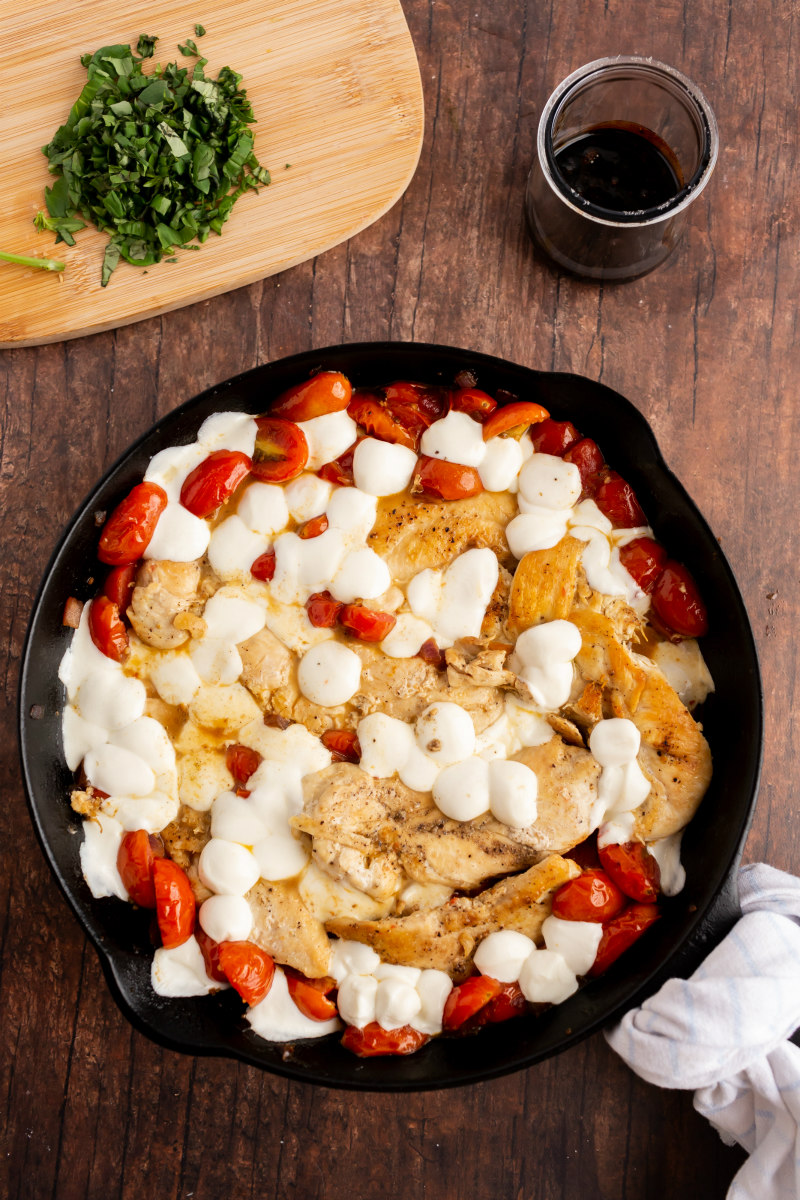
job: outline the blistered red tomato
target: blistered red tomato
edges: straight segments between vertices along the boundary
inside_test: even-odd
[[[351,399],[352,389],[350,382],[342,373],[334,371],[321,371],[302,383],[295,385],[280,395],[271,408],[270,415],[285,418],[294,422],[306,421],[327,414],[346,409]]]
[[[362,641],[371,642],[381,642],[394,627],[396,623],[396,618],[393,614],[374,610],[358,605],[343,605],[338,618],[341,625],[350,633]]]
[[[658,862],[642,843],[632,841],[622,844],[609,844],[599,849],[599,859],[605,871],[627,897],[640,902],[652,902],[656,900],[660,889],[660,870]]]
[[[337,486],[354,486],[353,461],[354,453],[359,441],[364,439],[360,438],[337,459],[318,468],[317,474],[320,478]]]
[[[604,464],[603,454],[597,444],[591,438],[583,438],[571,445],[563,455],[564,460],[577,466],[580,473],[584,498],[594,493],[596,476]]]
[[[619,548],[620,561],[642,591],[651,594],[663,569],[667,562],[668,556],[666,550],[651,537],[638,537]]]
[[[242,941],[224,941],[219,944],[219,965],[228,980],[246,1003],[252,1006],[261,1002],[269,992],[273,981],[275,967],[273,958],[253,942]]]
[[[595,502],[603,513],[612,523],[615,528],[629,528],[645,525],[647,520],[633,489],[617,472],[606,468],[598,476],[594,497]]]
[[[118,608],[120,614],[124,614],[130,602],[138,568],[138,563],[135,563],[112,568],[103,584],[103,592]]]
[[[325,747],[330,751],[334,761],[344,761],[354,763],[359,763],[361,756],[361,748],[357,735],[351,730],[329,730],[322,733],[320,740]]]
[[[157,921],[164,948],[174,948],[186,942],[193,932],[195,922],[196,904],[191,884],[184,870],[169,858],[155,858],[152,867]]]
[[[146,908],[152,909],[156,907],[156,899],[153,878],[153,866],[155,859],[163,857],[164,853],[160,839],[144,830],[127,831],[122,837],[117,856],[117,869],[132,902]]]
[[[259,480],[276,483],[289,481],[300,474],[307,463],[309,454],[307,441],[303,432],[295,422],[276,417],[264,416],[257,418],[257,434],[252,459],[251,472]]]
[[[139,561],[151,540],[158,520],[168,503],[167,494],[158,484],[144,482],[135,486],[128,495],[111,514],[104,527],[99,540],[98,557],[102,563],[114,566],[127,565]]]
[[[332,628],[337,624],[342,607],[341,603],[335,600],[327,590],[323,592],[312,594],[306,602],[306,611],[311,624],[319,628]]]
[[[458,1029],[501,992],[504,985],[489,976],[476,975],[469,978],[463,983],[453,988],[446,1001],[443,1016],[443,1029],[449,1031]]]
[[[310,519],[297,529],[298,537],[305,540],[312,539],[320,535],[327,530],[329,523],[327,515],[323,513]]]
[[[129,645],[128,633],[119,613],[118,606],[105,595],[101,595],[94,598],[90,605],[88,622],[90,635],[95,646],[106,656],[118,662],[122,662],[128,653]]]
[[[217,982],[223,983],[227,981],[227,977],[221,968],[219,958],[219,944],[204,931],[198,921],[195,928],[194,935],[200,947],[204,960],[207,976]]]
[[[250,473],[252,465],[250,457],[241,452],[222,449],[213,452],[188,474],[181,488],[180,503],[195,516],[204,519],[216,512],[223,503],[231,497],[241,483]]]
[[[422,456],[418,461],[410,491],[414,493],[421,493],[441,500],[454,500],[466,498],[480,494],[484,489],[478,472],[475,468],[430,457]]]
[[[548,454],[560,457],[576,442],[581,439],[581,435],[572,422],[568,421],[558,421],[548,418],[535,426],[531,435],[533,445],[536,452]]]
[[[351,1026],[347,1027],[341,1041],[343,1047],[360,1057],[399,1055],[406,1055],[414,1053],[430,1040],[429,1036],[418,1031],[409,1026],[405,1026],[392,1030],[385,1030],[374,1021],[361,1029]]]
[[[594,963],[588,974],[593,977],[600,975],[652,925],[663,915],[657,905],[634,903],[604,926]]]
[[[552,904],[552,914],[565,920],[589,922],[604,922],[614,917],[625,907],[626,898],[620,889],[604,871],[590,869],[563,885],[555,894]]]
[[[437,644],[434,639],[429,639],[421,645],[417,655],[429,664],[435,666],[437,670],[445,670],[447,665],[445,653]]]
[[[535,425],[547,419],[549,415],[547,410],[537,403],[520,401],[500,406],[485,422],[483,428],[483,436],[486,441],[497,435],[519,438],[531,425]]]
[[[329,1020],[337,1015],[336,1003],[327,995],[336,988],[336,981],[329,977],[310,979],[298,972],[285,966],[284,971],[290,995],[298,1009],[311,1020],[322,1021]]]
[[[390,385],[384,389],[384,402],[387,409],[394,419],[418,439],[426,428],[444,415],[447,407],[447,396],[443,389],[426,385],[407,382],[398,382]]]
[[[268,550],[258,557],[251,566],[250,570],[253,577],[262,581],[267,582],[271,581],[274,575],[276,563],[276,555],[274,550]]]
[[[478,1014],[479,1023],[499,1023],[525,1014],[528,1006],[524,995],[518,983],[503,984],[500,993],[488,1003],[483,1012]]]
[[[251,748],[237,743],[228,747],[226,751],[226,766],[237,784],[242,788],[247,783],[262,761],[262,754]]]
[[[450,407],[451,411],[463,412],[481,421],[485,422],[497,408],[497,401],[487,393],[477,388],[462,388],[452,391],[450,398]]]
[[[393,416],[382,400],[373,394],[365,393],[355,393],[348,407],[348,414],[372,436],[391,443],[404,445],[412,450],[416,449],[418,437]]]
[[[686,567],[679,563],[671,560],[666,563],[651,593],[652,606],[655,614],[663,626],[682,637],[693,638],[703,636],[708,630],[707,611],[695,581]]]

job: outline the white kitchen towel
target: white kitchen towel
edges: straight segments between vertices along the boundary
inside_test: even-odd
[[[726,1144],[740,1143],[751,1155],[732,1182],[727,1200],[800,1200],[800,1049],[786,1040],[800,1025],[800,880],[762,863],[742,867],[738,882],[743,917],[689,980],[670,979],[657,993],[606,1034],[609,1044],[642,1078],[664,1088],[695,1089],[694,1107],[716,1127]]]

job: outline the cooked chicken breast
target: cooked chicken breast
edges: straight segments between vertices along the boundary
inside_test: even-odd
[[[509,603],[509,628],[514,637],[536,624],[567,618],[574,604],[584,543],[567,535],[553,548],[528,552],[520,561],[514,574]]]
[[[387,962],[446,971],[458,983],[470,973],[473,955],[480,941],[490,933],[500,929],[516,930],[535,940],[540,938],[542,923],[550,913],[553,893],[563,884],[580,873],[579,867],[572,861],[553,855],[521,874],[504,880],[473,898],[457,897],[438,907],[413,913],[404,917],[388,917],[374,922],[339,918],[325,922],[328,931],[340,937],[367,943]]]
[[[200,604],[198,593],[200,578],[200,568],[197,562],[185,563],[166,561],[146,561],[139,570],[127,614],[135,631],[144,642],[159,649],[175,648],[188,640],[189,633],[175,624],[175,618]]]
[[[503,566],[513,567],[515,561],[509,550],[505,534],[505,526],[516,513],[516,498],[508,493],[483,493],[471,498],[446,502],[438,502],[415,497],[390,497],[379,501],[376,521],[368,538],[368,545],[386,561],[396,584],[403,586],[416,574],[426,568],[443,569],[467,549],[487,547],[494,551]]]
[[[293,882],[271,882],[261,879],[246,895],[253,913],[255,923],[249,938],[269,953],[278,963],[292,967],[310,978],[321,978],[329,972],[331,948],[324,926],[309,912]]]
[[[512,757],[535,771],[538,781],[537,818],[528,832],[536,836],[538,845],[547,852],[562,854],[584,840],[592,830],[591,815],[597,799],[597,783],[602,769],[585,747],[568,744],[559,736],[555,736],[543,745],[524,748]]]
[[[260,632],[238,645],[243,667],[240,679],[262,706],[266,708],[272,692],[288,683],[292,672],[293,660],[291,652],[266,626]]]

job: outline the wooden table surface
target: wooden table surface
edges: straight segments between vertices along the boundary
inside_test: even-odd
[[[0,635],[3,647],[2,959],[0,1196],[32,1198],[323,1198],[556,1200],[723,1196],[744,1155],[725,1147],[683,1093],[658,1091],[633,1077],[599,1036],[527,1072],[457,1091],[395,1097],[321,1091],[224,1060],[193,1059],[160,1049],[130,1028],[109,995],[94,953],[62,899],[33,836],[20,784],[14,728],[18,663],[34,591],[60,530],[94,479],[138,434],[184,399],[243,369],[298,351],[345,341],[385,339],[439,341],[499,354],[534,367],[583,373],[622,391],[649,417],[668,461],[704,511],[732,564],[747,602],[761,656],[767,709],[765,762],[760,801],[744,858],[800,871],[793,746],[797,741],[798,520],[797,296],[800,284],[795,176],[798,154],[793,47],[798,33],[794,7],[771,0],[722,5],[706,0],[610,0],[403,0],[420,61],[427,108],[425,143],[418,171],[403,199],[377,225],[311,263],[192,308],[83,340],[0,354],[0,410],[2,414]],[[554,273],[534,254],[522,223],[522,199],[541,105],[556,83],[579,64],[617,51],[653,55],[685,71],[704,88],[719,118],[721,150],[716,176],[693,210],[688,236],[670,262],[647,278],[614,288],[582,283]]]

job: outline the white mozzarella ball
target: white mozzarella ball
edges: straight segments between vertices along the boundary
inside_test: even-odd
[[[385,979],[378,983],[375,999],[375,1019],[384,1030],[394,1030],[410,1023],[420,1012],[422,1003],[415,987],[394,979]]]
[[[334,641],[327,641],[308,650],[298,665],[298,684],[303,695],[313,703],[328,707],[340,706],[350,700],[357,692],[360,682],[362,663],[358,655],[342,644]]]
[[[216,526],[211,534],[208,550],[209,563],[217,575],[222,579],[249,578],[252,564],[270,547],[271,539],[261,534],[253,532],[238,515],[233,514]]]
[[[296,522],[304,522],[324,512],[333,492],[333,485],[312,473],[303,473],[285,485],[283,491],[289,513]]]
[[[565,620],[555,620],[534,626],[524,631],[517,639],[515,650],[525,665],[546,668],[554,663],[570,663],[579,653],[582,643],[580,631],[572,622]]]
[[[408,658],[416,655],[424,643],[433,637],[433,630],[427,622],[409,613],[401,613],[397,616],[395,625],[381,643],[381,649],[388,656],[392,658]]]
[[[536,820],[538,809],[537,805],[538,783],[536,774],[523,763],[501,759],[495,759],[489,763],[490,806],[492,813],[496,819],[513,828],[527,828]]]
[[[237,514],[246,526],[255,533],[270,537],[285,528],[289,517],[289,511],[283,488],[279,486],[261,482],[251,482],[244,492],[237,506]]]
[[[306,466],[308,471],[316,471],[322,466],[336,459],[357,440],[357,425],[344,409],[297,423],[306,438],[309,454]]]
[[[270,881],[292,878],[300,873],[308,862],[308,853],[303,845],[287,832],[285,835],[271,834],[254,845],[253,850],[261,876]]]
[[[354,453],[353,468],[356,487],[369,494],[380,497],[393,495],[404,490],[409,484],[417,462],[417,457],[413,450],[398,444],[394,444],[371,438],[366,438],[359,443]]]
[[[485,456],[479,467],[479,474],[484,487],[487,491],[500,492],[507,490],[516,479],[523,464],[523,452],[516,438],[497,436],[487,441]]]
[[[366,976],[370,975],[379,964],[380,959],[377,953],[370,947],[363,943],[345,939],[337,939],[332,944],[332,952],[330,968],[330,973],[340,985],[347,975]]]
[[[478,468],[483,461],[486,451],[482,425],[467,414],[452,410],[443,418],[432,423],[423,433],[420,445],[421,453],[427,456]]]
[[[155,788],[155,776],[153,770],[138,754],[119,746],[105,744],[88,753],[84,760],[84,770],[91,786],[112,796],[148,796]]]
[[[206,521],[195,516],[179,503],[169,502],[159,518],[152,537],[142,556],[147,560],[164,560],[176,562],[190,562],[202,557],[209,546],[210,531]]]
[[[380,962],[371,973],[380,981],[387,980],[394,980],[416,988],[421,976],[421,969],[416,967]]]
[[[374,551],[368,548],[362,548],[348,553],[331,581],[329,589],[334,598],[344,603],[352,603],[358,599],[373,599],[383,594],[391,585],[392,581],[388,566]]]
[[[88,675],[79,686],[75,699],[75,706],[83,719],[110,731],[121,729],[143,715],[146,699],[146,690],[142,681],[115,672],[97,671]]]
[[[567,462],[555,456],[535,452],[522,467],[519,477],[519,485],[522,495],[530,502],[550,509],[559,510],[571,509],[579,500],[583,488],[579,469],[575,464]]]
[[[551,914],[542,924],[542,933],[547,949],[562,956],[570,970],[577,975],[585,975],[590,969],[594,962],[603,931],[601,922],[586,922],[566,920]]]
[[[159,995],[173,998],[203,995],[226,986],[211,980],[207,974],[201,949],[195,937],[191,936],[188,940],[176,947],[170,948],[160,947],[155,951],[151,967],[151,983],[154,991]]]
[[[514,930],[498,930],[487,935],[479,945],[474,956],[474,964],[482,974],[504,983],[509,983],[518,981],[523,964],[535,949],[535,944],[530,938]]]
[[[201,882],[212,891],[224,895],[243,896],[253,887],[260,877],[260,871],[257,861],[249,849],[237,843],[226,840],[212,837],[206,844],[201,853],[198,863],[198,871]]]
[[[242,660],[236,645],[231,641],[214,638],[204,638],[199,641],[192,641],[189,650],[191,661],[202,681],[208,684],[219,684],[226,685],[234,683],[239,677],[243,668]]]
[[[274,544],[276,557],[274,574],[270,587],[273,598],[284,604],[303,604],[311,593],[328,588],[331,579],[338,569],[345,554],[345,542],[340,530],[330,527],[320,535],[311,539],[304,539],[292,532],[279,535]]]
[[[160,722],[150,717],[142,716],[128,726],[112,734],[109,741],[130,751],[144,760],[156,775],[175,770],[175,751],[166,729]]]
[[[415,730],[417,744],[421,751],[442,765],[453,764],[471,756],[475,749],[475,731],[471,715],[457,703],[440,702],[428,706],[417,719]]]
[[[545,668],[526,667],[519,673],[522,680],[529,686],[532,701],[544,710],[555,710],[563,706],[568,700],[571,693],[574,675],[572,664],[556,663]]]
[[[326,509],[330,527],[338,530],[346,539],[349,545],[364,541],[374,525],[377,511],[377,498],[355,487],[340,487],[335,490]]]
[[[408,1023],[419,1032],[433,1035],[441,1032],[444,1008],[453,985],[449,976],[445,972],[434,969],[425,969],[421,973],[416,989],[421,1001],[420,1012]]]
[[[476,818],[489,810],[489,764],[481,758],[473,757],[444,768],[438,775],[433,787],[433,798],[439,809],[447,816],[455,820],[464,822]]]
[[[159,833],[178,816],[179,804],[178,799],[162,792],[156,791],[146,796],[115,796],[103,802],[102,811],[116,819],[126,831],[142,829],[148,833]]]
[[[345,1024],[361,1028],[374,1021],[376,1016],[376,997],[379,983],[370,975],[349,974],[340,982],[337,997],[337,1004],[340,1015]]]
[[[360,764],[362,770],[374,778],[388,778],[400,769],[407,760],[414,745],[414,736],[411,727],[402,721],[382,713],[372,713],[359,722],[357,731],[362,753]]]
[[[612,533],[613,525],[609,518],[603,514],[593,499],[587,498],[574,506],[570,520],[570,524],[583,527],[590,527],[607,534]]]
[[[576,975],[569,967],[561,955],[546,949],[537,949],[527,958],[520,971],[519,984],[526,999],[533,1003],[561,1003],[576,991],[578,987]]]
[[[157,484],[165,491],[170,502],[178,503],[183,484],[189,473],[207,457],[207,449],[195,442],[184,446],[168,447],[159,452],[151,459],[144,476],[144,481]]]
[[[604,767],[622,766],[636,758],[640,747],[641,739],[640,732],[632,721],[622,718],[612,718],[599,721],[591,732],[589,739],[589,749],[599,764]]]
[[[240,412],[228,411],[211,414],[201,425],[197,434],[197,441],[208,451],[223,449],[242,452],[250,457],[253,453],[257,431],[257,424],[252,416]]]
[[[227,791],[218,795],[213,803],[211,821],[211,836],[251,847],[267,835],[268,829],[250,798],[240,797],[235,792]]]
[[[263,629],[266,617],[265,611],[262,605],[239,594],[232,588],[220,588],[206,603],[203,613],[203,618],[206,623],[206,637],[210,639],[226,640],[237,644],[247,640]]]
[[[203,902],[199,909],[198,917],[201,927],[207,935],[217,942],[228,941],[243,941],[248,939],[253,927],[253,916],[249,903],[243,896],[213,895]]]
[[[435,781],[441,769],[441,765],[425,754],[412,741],[406,758],[396,769],[401,780],[405,785],[413,790],[423,792],[431,791]]]
[[[516,559],[521,560],[526,553],[554,547],[560,542],[567,532],[566,517],[556,513],[548,517],[522,512],[508,523],[505,531],[510,550]]]
[[[173,655],[163,655],[151,670],[150,678],[159,696],[165,703],[173,705],[189,705],[202,682],[188,653],[179,652]]]

